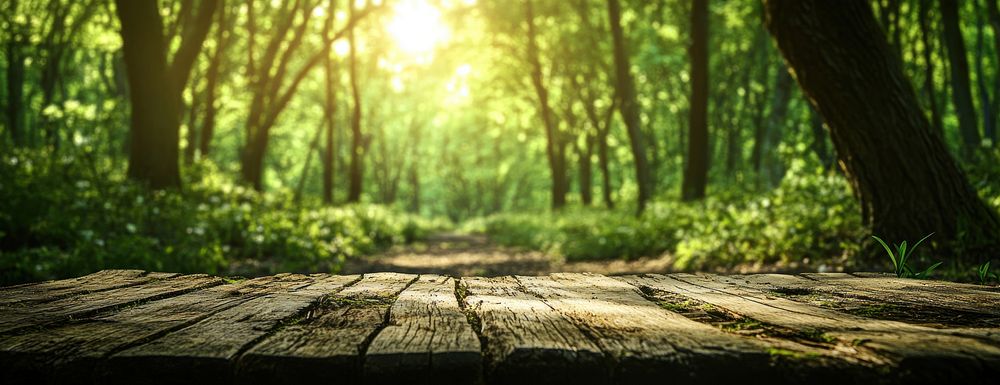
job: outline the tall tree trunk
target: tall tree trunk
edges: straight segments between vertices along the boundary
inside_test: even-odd
[[[962,140],[962,154],[965,159],[972,159],[981,141],[971,90],[969,75],[969,69],[963,37],[959,22],[959,8],[957,0],[939,0],[943,29],[943,36],[947,49],[951,73],[952,99],[959,122],[959,127]]]
[[[26,58],[23,52],[19,34],[11,35],[6,45],[6,97],[5,114],[7,125],[14,146],[22,146],[26,144],[24,97],[24,89],[26,62]]]
[[[605,206],[609,209],[613,209],[615,206],[612,193],[612,187],[609,163],[609,159],[607,138],[611,127],[605,127],[599,135],[597,139],[598,149],[598,157],[599,167],[601,171],[602,183],[602,196]]]
[[[323,202],[328,205],[333,203],[334,161],[335,145],[334,141],[335,135],[335,121],[336,96],[334,84],[336,73],[333,59],[328,59],[325,64],[325,108],[326,112],[325,117],[325,125],[326,131],[325,144],[325,148],[323,160]]]
[[[794,81],[783,63],[776,70],[775,84],[772,105],[768,119],[764,141],[764,152],[767,156],[766,162],[768,166],[763,169],[767,181],[771,187],[777,186],[784,174],[784,166],[778,157],[777,149],[782,137],[787,116],[789,102],[792,91],[791,87]]]
[[[421,209],[420,200],[421,193],[418,162],[414,162],[410,164],[408,179],[412,190],[409,199],[408,208],[410,212],[419,214]]]
[[[614,209],[614,202],[612,198],[611,178],[609,169],[608,148],[607,140],[618,103],[616,99],[612,97],[612,102],[605,112],[603,118],[599,115],[594,102],[595,100],[593,93],[583,91],[584,87],[578,83],[577,87],[581,90],[581,100],[584,105],[584,110],[591,124],[594,128],[595,132],[589,143],[590,147],[589,153],[593,155],[593,145],[597,145],[598,166],[601,173],[602,199],[606,207],[610,209]]]
[[[935,71],[934,67],[932,42],[937,40],[931,38],[932,33],[930,28],[929,13],[932,0],[920,0],[918,16],[921,34],[921,39],[923,47],[922,53],[924,64],[924,92],[926,93],[929,107],[931,114],[931,122],[935,132],[942,137],[944,137],[943,125],[941,111],[937,102],[937,93],[934,78]]]
[[[300,0],[293,3],[286,2],[281,4],[282,13],[288,15],[273,27],[273,35],[260,58],[253,61],[255,70],[249,77],[253,94],[246,124],[246,145],[241,155],[243,181],[252,185],[259,191],[262,187],[262,178],[266,151],[270,137],[269,133],[282,113],[288,105],[302,83],[313,68],[328,58],[332,43],[352,30],[359,20],[378,7],[370,5],[360,12],[351,11],[345,27],[332,34],[332,28],[335,15],[333,8],[334,2],[330,3],[322,30],[320,48],[306,57],[303,64],[290,72],[292,58],[302,56],[297,53],[308,33],[310,22],[314,14],[311,1],[304,5]],[[302,20],[296,26],[293,20]]]
[[[592,175],[591,158],[593,150],[593,145],[594,139],[591,135],[587,135],[585,143],[582,147],[577,147],[578,153],[578,162],[579,184],[581,201],[584,206],[590,206],[592,203]]]
[[[1000,220],[995,212],[981,201],[939,136],[934,134],[903,71],[899,58],[893,54],[873,15],[866,0],[766,0],[767,25],[802,89],[820,112],[829,129],[843,170],[860,201],[863,222],[875,234],[893,241],[915,240],[935,231],[933,242],[940,252],[952,253],[960,249],[967,262],[980,262],[975,258],[995,256],[1000,247]]]
[[[197,85],[200,77],[196,75],[192,82],[191,89],[192,99],[187,112],[187,127],[186,138],[187,144],[183,153],[184,164],[189,165],[193,164],[195,157],[198,136],[197,123],[199,115],[199,107],[202,102],[203,92],[197,92]]]
[[[349,72],[352,96],[352,107],[351,124],[352,142],[350,150],[349,185],[347,201],[351,203],[360,202],[362,190],[362,179],[363,175],[362,166],[364,147],[364,140],[361,128],[362,111],[360,91],[358,81],[357,56],[356,47],[355,32],[352,26],[348,33],[348,37],[350,46],[349,53]],[[353,3],[348,7],[353,18],[354,8]]]
[[[319,145],[319,141],[326,128],[325,116],[323,122],[319,124],[311,140],[308,148],[306,152],[306,158],[302,168],[298,182],[293,195],[295,202],[300,202],[304,192],[306,182],[308,179],[309,171],[311,170],[311,166],[313,155]]]
[[[528,42],[527,53],[530,66],[530,75],[537,99],[539,110],[546,133],[546,151],[552,180],[551,195],[551,202],[552,208],[557,210],[565,206],[568,188],[567,183],[566,164],[563,141],[558,130],[558,124],[555,120],[555,115],[550,105],[549,96],[545,83],[537,40],[537,34],[534,17],[533,0],[527,0],[525,8],[525,14],[528,33]]]
[[[737,164],[742,162],[742,155],[743,143],[741,143],[743,118],[749,107],[751,93],[750,80],[750,71],[743,70],[741,75],[740,86],[745,91],[739,103],[734,103],[732,114],[726,121],[726,129],[724,167],[725,174],[728,179],[733,179],[736,175]],[[757,48],[755,44],[750,50],[751,54]]]
[[[708,63],[708,0],[693,0],[691,14],[691,31],[692,42],[689,50],[691,69],[691,94],[689,122],[689,136],[687,156],[688,160],[683,179],[681,196],[683,200],[696,200],[704,198],[707,182],[710,153],[708,139]]]
[[[763,150],[765,146],[766,131],[766,127],[764,118],[768,100],[771,90],[771,82],[767,81],[770,74],[770,68],[771,62],[767,49],[762,49],[758,58],[762,74],[762,90],[758,93],[754,94],[754,103],[752,120],[754,132],[753,133],[754,142],[751,151],[751,165],[756,176],[761,174],[763,162]],[[755,180],[759,182],[760,178],[757,176]]]
[[[989,87],[987,83],[986,73],[984,69],[984,62],[986,54],[984,33],[985,25],[984,16],[979,4],[979,0],[973,0],[976,12],[976,34],[975,57],[975,68],[977,79],[977,89],[982,113],[983,129],[985,138],[991,138],[992,134],[995,130],[994,123],[994,112],[992,109],[993,104],[991,98]]]
[[[221,73],[221,68],[229,38],[228,27],[226,16],[225,0],[220,0],[218,6],[218,25],[216,31],[216,46],[213,54],[206,75],[205,104],[205,112],[200,132],[199,147],[199,151],[201,159],[206,159],[210,153],[216,122],[216,117],[218,108],[216,98],[216,94]]]
[[[145,184],[154,189],[180,188],[179,163],[179,116],[173,92],[174,88],[168,81],[163,25],[155,0],[116,0],[116,8],[122,31],[124,57],[128,73],[131,107],[131,121],[128,176]]]
[[[985,0],[986,4],[987,4],[988,18],[993,34],[994,57],[995,63],[1000,63],[1000,9],[997,4],[997,0]],[[998,122],[997,116],[1000,115],[1000,72],[994,72],[993,103],[991,107],[993,112],[992,131],[985,131],[985,137],[990,140],[993,146],[998,146],[998,140],[997,127]],[[995,71],[1000,71],[1000,64],[997,64],[997,68],[994,68]]]
[[[631,146],[631,150],[634,160],[638,188],[637,213],[642,214],[652,194],[652,187],[651,174],[646,156],[645,139],[642,132],[639,105],[637,101],[634,82],[630,70],[630,63],[623,30],[621,24],[621,9],[619,0],[608,0],[608,9],[610,28],[612,35],[615,76],[616,94],[619,99],[619,111],[627,130]]]

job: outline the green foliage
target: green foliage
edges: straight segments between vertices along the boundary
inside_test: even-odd
[[[667,249],[676,242],[669,236],[670,230],[657,227],[663,223],[641,220],[627,214],[607,211],[578,209],[565,211],[554,214],[544,214],[502,213],[468,222],[464,228],[468,231],[482,232],[490,235],[491,240],[502,245],[513,246],[545,251],[554,254],[563,256],[570,260],[582,260],[620,258],[628,259],[657,254]]]
[[[735,194],[717,194],[704,202],[686,203],[675,201],[660,201],[653,204],[640,219],[624,212],[600,210],[568,210],[554,214],[502,213],[466,222],[465,230],[485,233],[500,244],[550,252],[572,260],[620,258],[628,259],[672,253],[675,258],[674,267],[678,269],[695,269],[732,266],[743,263],[793,262],[816,261],[853,255],[857,250],[856,241],[861,235],[856,205],[849,195],[846,183],[837,176],[789,174],[779,188],[751,199]]]
[[[987,261],[977,267],[977,276],[980,284],[984,285],[988,284],[990,280],[1000,280],[1000,276],[995,273],[991,273],[991,261]]]
[[[919,245],[934,233],[930,233],[914,244],[912,248],[908,248],[907,242],[904,239],[899,245],[894,245],[896,252],[894,253],[887,243],[880,238],[873,235],[872,238],[879,242],[886,251],[894,267],[894,272],[898,278],[911,278],[924,279],[928,278],[933,271],[944,262],[937,262],[926,269],[922,271],[915,271],[908,265],[909,258]]]
[[[314,202],[296,204],[288,192],[261,194],[230,182],[208,163],[189,173],[185,191],[151,192],[126,180],[122,172],[107,160],[99,161],[82,154],[17,151],[5,157],[0,165],[0,259],[0,282],[7,283],[75,276],[106,268],[133,268],[164,271],[222,273],[236,266],[253,266],[254,272],[287,271],[338,271],[345,258],[369,253],[392,244],[415,240],[436,229],[447,227],[446,223],[398,213],[381,206],[364,204],[341,207],[326,207]]]

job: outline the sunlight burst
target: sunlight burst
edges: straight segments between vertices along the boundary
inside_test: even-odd
[[[392,21],[387,25],[387,29],[398,47],[401,51],[411,55],[418,55],[430,53],[437,45],[449,37],[449,29],[442,23],[440,11],[425,0],[403,0],[395,8],[395,15]]]

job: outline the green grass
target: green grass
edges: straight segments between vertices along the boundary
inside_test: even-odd
[[[996,280],[1000,279],[996,273],[991,273],[991,261],[987,261],[976,268],[978,280],[981,285],[986,285],[992,280]]]
[[[938,262],[921,271],[914,270],[908,263],[912,254],[923,241],[930,237],[934,233],[930,233],[915,243],[912,248],[908,248],[907,241],[903,241],[899,244],[894,246],[896,251],[894,253],[887,243],[877,236],[872,236],[885,250],[893,265],[896,276],[900,278],[907,278],[926,279],[944,262]]]

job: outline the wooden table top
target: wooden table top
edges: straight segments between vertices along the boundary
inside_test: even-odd
[[[640,275],[612,277],[592,274],[554,274],[547,276],[463,277],[385,273],[357,275],[283,274],[243,280],[131,270],[106,270],[78,278],[0,288],[0,383],[227,383],[250,384],[293,383],[619,384],[648,383],[832,383],[1000,383],[1000,291],[997,287],[897,278],[876,274]]]

